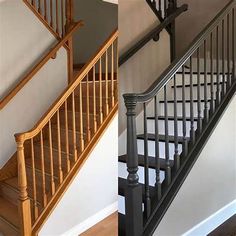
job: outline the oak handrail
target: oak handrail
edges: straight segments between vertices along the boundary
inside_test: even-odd
[[[52,58],[63,45],[70,39],[74,32],[82,26],[83,26],[83,22],[81,21],[76,22],[78,23],[74,23],[68,33],[45,55],[42,58],[32,69],[31,71],[27,73],[19,83],[2,99],[0,101],[0,110],[2,110],[11,100],[23,87],[27,84],[42,67]]]
[[[87,62],[83,68],[79,73],[74,81],[70,83],[68,87],[62,92],[62,94],[49,109],[41,119],[34,127],[34,128],[29,131],[28,132],[15,134],[16,143],[17,142],[23,142],[36,136],[48,122],[52,116],[56,113],[58,109],[65,101],[79,84],[86,74],[91,70],[94,65],[99,59],[106,51],[109,47],[112,42],[118,37],[118,30],[116,29],[112,34],[105,42],[95,54],[95,55],[91,60]]]

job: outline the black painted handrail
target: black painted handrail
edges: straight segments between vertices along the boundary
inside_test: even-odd
[[[187,4],[183,4],[181,7],[177,8],[177,9],[174,13],[169,16],[160,24],[153,29],[148,33],[140,40],[136,43],[119,58],[119,66],[120,66],[126,62],[128,60],[137,52],[143,47],[151,40],[156,36],[160,34],[162,30],[164,30],[171,22],[177,18],[180,14],[188,9],[188,5]]]
[[[236,0],[231,0],[216,16],[204,29],[195,39],[189,46],[184,54],[178,58],[176,58],[173,62],[164,72],[146,91],[142,93],[128,93],[123,95],[125,101],[131,101],[135,103],[146,102],[147,102],[153,98],[171,79],[184,64],[196,50],[204,41],[215,28],[229,12],[232,8],[233,6],[236,2]]]

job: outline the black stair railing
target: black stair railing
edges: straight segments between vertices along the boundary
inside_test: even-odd
[[[124,100],[127,110],[127,167],[128,173],[126,190],[125,195],[125,212],[126,235],[130,236],[151,235],[154,231],[187,175],[192,167],[209,136],[233,95],[236,89],[235,52],[235,15],[236,1],[232,0],[209,24],[196,38],[185,52],[183,56],[176,59],[169,67],[153,84],[146,92],[138,94],[124,94]],[[148,117],[147,110],[149,106],[153,106],[155,125],[154,137],[155,145],[155,182],[155,194],[150,195],[149,180],[149,151],[147,127],[147,121]],[[144,149],[144,187],[139,183],[138,168],[139,164],[137,143],[136,120],[136,108],[139,103],[143,106],[143,123],[144,135],[143,139]],[[165,145],[164,152],[165,172],[164,179],[161,183],[160,176],[160,139],[163,138],[159,131],[158,121],[161,110],[164,115],[165,124],[164,133],[165,131],[164,139]],[[173,104],[174,128],[174,135],[170,136],[168,132],[169,106]],[[169,142],[174,143],[174,155],[170,156]],[[190,134],[186,132],[186,120],[190,121]],[[177,98],[177,89],[181,88],[181,98]],[[197,121],[197,128],[194,130],[194,121]],[[187,74],[186,72],[186,65],[190,66]],[[180,116],[182,122],[180,129],[179,122]],[[172,166],[170,159],[174,158]],[[181,137],[178,133],[181,128]]]

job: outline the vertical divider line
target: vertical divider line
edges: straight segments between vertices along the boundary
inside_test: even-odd
[[[51,121],[52,120],[49,120],[49,141],[50,157],[50,169],[51,185],[51,192],[53,196],[55,192],[55,188],[54,173],[53,157],[52,137]]]
[[[224,25],[225,27],[225,21],[223,18],[222,23],[222,84],[221,99],[224,97],[225,93],[225,44],[224,40],[225,32]]]
[[[91,134],[90,119],[90,91],[89,91],[90,89],[89,84],[90,86],[89,81],[89,76],[87,73],[86,80],[86,97],[87,97],[86,101],[87,105],[86,104],[87,108],[87,112],[86,110],[87,114],[86,116],[87,118],[87,141],[89,142],[91,138]]]
[[[216,31],[216,52],[217,62],[216,67],[217,73],[217,77],[216,92],[216,106],[218,107],[220,103],[220,76],[219,72],[220,74],[219,70],[220,66],[219,51],[219,46],[220,48],[219,41],[219,26],[217,26]]]
[[[100,124],[104,123],[103,122],[103,110],[102,97],[103,99],[102,92],[102,56],[99,60],[99,106],[100,120]]]
[[[213,115],[214,111],[214,73],[213,68],[214,70],[213,65],[213,33],[211,33],[210,40],[210,62],[211,78],[210,93],[211,97],[210,104],[210,114]]]
[[[197,107],[198,113],[197,111],[198,115],[198,126],[197,124],[198,129],[198,133],[199,135],[202,131],[202,121],[201,104],[201,87],[200,70],[200,48],[198,48],[197,51]]]
[[[54,25],[53,22],[54,22],[53,17],[53,0],[50,0],[50,25],[53,29]]]
[[[231,85],[230,76],[230,16],[228,13],[227,18],[227,77],[226,90],[228,91]]]
[[[112,107],[113,107],[115,103],[114,92],[114,45],[112,42],[111,51],[111,99]]]
[[[236,64],[235,59],[235,10],[233,7],[232,12],[232,55],[233,71],[232,78],[234,78],[234,83],[236,79],[235,62]]]
[[[108,54],[106,49],[105,56],[105,106],[106,116],[108,115],[109,111],[109,107],[108,92]]]
[[[56,5],[55,9],[56,13],[56,31],[59,35],[59,5],[58,1],[60,0],[56,0]]]
[[[205,39],[204,41],[204,124],[207,124],[209,120],[209,112],[208,105],[207,88],[207,82],[208,84],[207,77],[208,79],[207,72],[207,43]]]
[[[46,21],[48,21],[47,12],[47,0],[44,0],[44,17]]]
[[[167,90],[166,86],[168,85],[165,85],[164,88],[164,105],[165,123],[165,160],[166,164],[165,168],[165,180],[167,185],[169,185],[171,182],[171,172],[170,163],[169,146],[169,138],[168,121],[168,113],[167,94]]]
[[[148,219],[149,215],[150,217],[151,211],[151,202],[150,197],[149,180],[149,167],[148,150],[148,142],[147,125],[147,118],[146,105],[144,102],[143,106],[144,114],[144,163],[145,187],[145,198],[144,209],[144,213]]]
[[[79,93],[80,95],[79,102],[80,100],[79,105],[80,123],[79,125],[80,129],[80,148],[81,154],[84,150],[84,138],[83,123],[83,103],[82,88],[81,82],[80,81],[79,88]]]
[[[65,10],[64,9],[65,5],[64,4],[64,0],[61,0],[61,32],[62,38],[65,34],[64,21],[65,23],[64,18]]]
[[[37,187],[36,183],[35,166],[35,161],[34,146],[34,142],[32,137],[31,142],[31,154],[32,168],[32,172],[33,188],[33,198],[34,214],[34,219],[36,220],[38,217],[38,213],[37,196]]]
[[[75,110],[75,95],[73,90],[72,95],[72,117],[73,133],[73,150],[74,158],[74,162],[76,162],[78,157],[77,144],[76,131]]]
[[[161,187],[160,172],[160,156],[159,139],[159,134],[158,117],[158,103],[157,94],[154,99],[154,103],[155,119],[155,176],[156,174],[155,186],[157,193],[158,200],[160,200],[162,195]]]

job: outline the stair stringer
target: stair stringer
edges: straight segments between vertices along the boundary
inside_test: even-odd
[[[213,132],[217,126],[228,107],[233,98],[235,99],[236,83],[231,87],[228,93],[223,100],[221,104],[217,109],[213,116],[199,137],[196,143],[192,149],[183,162],[181,167],[174,177],[172,182],[168,188],[163,196],[162,200],[155,204],[156,204],[155,210],[154,210],[146,224],[143,235],[146,236],[153,235],[158,226],[165,215],[182,186],[199,157],[208,141],[210,139]],[[204,179],[199,174],[199,180],[200,184]]]

